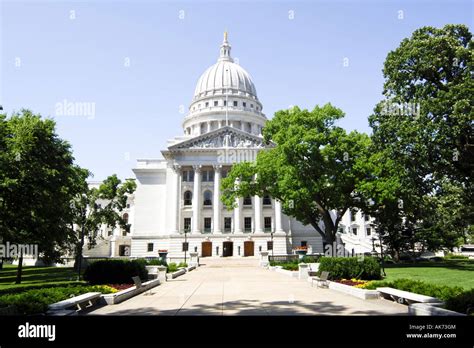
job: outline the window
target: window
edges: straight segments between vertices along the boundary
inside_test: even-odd
[[[273,250],[273,241],[268,241],[267,244],[267,250]]]
[[[356,212],[350,212],[351,218],[351,222],[354,222],[356,219]]]
[[[184,194],[184,204],[185,206],[189,206],[192,205],[192,192],[190,191],[185,191]]]
[[[354,235],[357,235],[358,233],[358,228],[352,228],[352,231]]]
[[[189,242],[183,242],[182,245],[182,249],[183,253],[184,251],[188,251],[189,249]]]
[[[222,178],[226,178],[228,174],[229,170],[225,169],[222,169],[221,172],[221,176]]]
[[[223,102],[224,107],[225,106],[227,106],[227,103],[225,99]]]
[[[128,213],[124,213],[126,214],[123,214],[122,218],[123,218],[125,224],[129,224],[128,223],[129,216]]]
[[[263,198],[263,205],[271,205],[271,199],[269,195],[265,195]]]
[[[211,191],[207,190],[204,192],[204,196],[203,205],[206,206],[211,206],[212,204],[212,195]]]
[[[212,170],[204,170],[202,173],[202,181],[205,182],[213,182],[214,180],[214,171]]]
[[[206,102],[205,105],[205,107],[209,107],[209,102]]]
[[[370,216],[366,214],[364,215],[364,219],[366,222],[370,220]]]
[[[205,219],[204,217],[204,232],[209,233],[207,232],[211,232],[211,219],[210,217],[206,217]]]
[[[190,232],[191,226],[191,218],[184,218],[184,231],[187,232],[185,233]]]
[[[128,204],[126,206],[128,210],[130,208],[130,204]]]
[[[112,230],[108,230],[108,236],[111,236],[112,234]]]
[[[272,218],[270,217],[264,217],[264,231],[267,232],[271,232],[272,226]]]
[[[233,106],[236,107],[238,106],[238,102],[237,101],[233,101]]]
[[[251,108],[255,107],[253,106],[255,105],[251,104]]]
[[[244,220],[244,228],[245,232],[251,232],[252,228],[252,218],[250,217],[245,217]]]
[[[153,243],[148,243],[147,246],[147,250],[148,252],[152,252],[153,251],[153,247],[154,247]]]
[[[214,101],[214,106],[218,106],[218,101]]]
[[[224,232],[230,232],[231,230],[231,224],[232,220],[231,217],[225,217],[224,220]]]
[[[244,197],[243,204],[244,205],[252,205],[252,200],[250,196],[246,196],[248,197]]]
[[[246,102],[243,102],[243,107],[246,107]]]
[[[307,241],[301,241],[300,246],[303,247],[307,247]]]
[[[194,180],[194,171],[190,170],[184,170],[182,173],[182,178],[183,182],[193,182]]]
[[[371,235],[371,228],[366,228],[366,235],[369,236]]]

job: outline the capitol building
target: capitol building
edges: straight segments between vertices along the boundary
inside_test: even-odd
[[[239,199],[235,208],[228,210],[221,201],[221,183],[235,162],[254,160],[258,152],[268,147],[263,141],[262,130],[267,120],[254,83],[248,72],[232,59],[231,47],[225,32],[217,62],[204,71],[198,80],[188,112],[182,123],[183,133],[168,141],[167,148],[161,151],[163,159],[138,159],[134,171],[137,189],[129,199],[126,215],[131,228],[129,233],[116,229],[103,232],[103,240],[93,249],[84,251],[86,256],[107,256],[156,257],[159,250],[167,250],[171,259],[184,257],[184,252],[197,252],[200,257],[247,257],[258,256],[260,251],[269,251],[276,255],[291,254],[294,247],[307,246],[310,254],[323,252],[322,239],[315,229],[283,214],[280,202],[270,197],[244,197]],[[348,212],[341,222],[341,235],[348,248],[359,252],[372,251],[372,223],[370,218],[359,213],[353,216]]]

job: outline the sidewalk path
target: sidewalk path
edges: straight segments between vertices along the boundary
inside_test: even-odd
[[[146,293],[140,295],[116,305],[104,306],[87,314],[90,315],[248,315],[407,315],[407,307],[387,300],[363,300],[328,289],[315,288],[309,283],[258,267],[258,259],[201,259],[202,266],[193,271],[159,286]]]

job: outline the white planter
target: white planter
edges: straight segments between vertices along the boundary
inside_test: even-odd
[[[335,290],[352,296],[366,300],[367,299],[378,299],[380,295],[378,291],[374,290],[368,290],[335,282],[331,281],[329,281],[329,289]]]
[[[433,304],[421,303],[417,303],[408,305],[408,314],[416,316],[467,316],[464,314],[449,310],[439,307]]]
[[[154,279],[147,282],[142,283],[142,287],[136,289],[136,286],[132,286],[132,287],[112,294],[108,294],[102,295],[102,297],[108,305],[117,304],[148,290],[159,285],[161,280],[157,279]]]
[[[168,273],[167,275],[169,280],[170,279],[174,279],[186,273],[186,269],[184,268],[182,268],[177,271],[172,273]]]
[[[275,266],[275,271],[278,273],[280,273],[288,276],[297,278],[299,273],[298,271],[291,271],[282,269],[282,267],[280,266]]]

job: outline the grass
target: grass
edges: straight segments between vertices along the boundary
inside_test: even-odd
[[[41,287],[61,284],[65,285],[70,284],[77,284],[77,272],[75,272],[73,268],[65,267],[46,267],[24,266],[22,274],[22,280],[21,284],[15,284],[16,278],[17,266],[15,265],[4,264],[2,270],[0,270],[0,291],[2,290],[28,287]]]
[[[385,269],[387,276],[384,280],[391,281],[396,279],[407,278],[413,280],[419,280],[424,281],[438,285],[459,286],[467,290],[474,288],[474,260],[446,260],[448,261],[436,262],[426,262],[411,264],[406,264],[386,265]]]

